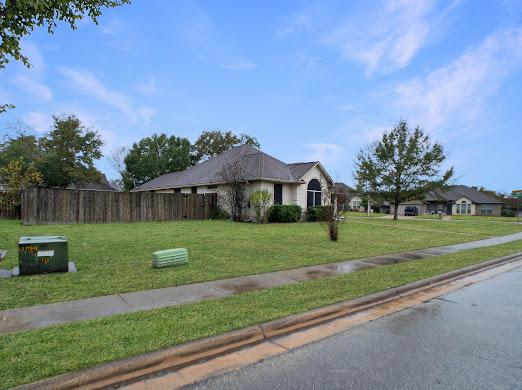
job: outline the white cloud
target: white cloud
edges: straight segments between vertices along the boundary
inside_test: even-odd
[[[50,115],[39,112],[30,112],[23,116],[23,121],[36,131],[41,133],[49,131],[51,127],[52,123],[52,116]]]
[[[508,75],[522,65],[522,28],[513,28],[496,33],[487,37],[480,46],[467,51],[448,65],[431,72],[423,78],[414,79],[396,86],[395,91],[399,108],[411,118],[425,126],[427,130],[434,132],[442,129],[451,122],[462,129],[469,128],[484,112],[486,100],[496,92]]]
[[[52,91],[49,87],[44,84],[38,82],[33,79],[23,75],[19,75],[14,79],[14,83],[20,88],[24,90],[38,100],[42,102],[47,102],[52,100],[53,95]]]
[[[419,1],[415,0],[387,0],[382,5],[379,11],[375,11],[371,18],[362,18],[361,22],[349,20],[329,34],[327,38],[327,43],[338,48],[345,57],[361,62],[365,66],[367,76],[390,73],[405,67],[425,44],[429,34],[437,19],[434,13],[434,2],[430,0]]]
[[[76,88],[85,93],[94,97],[104,103],[115,108],[127,116],[127,118],[133,122],[141,118],[147,121],[153,116],[154,112],[152,108],[135,106],[131,97],[125,94],[108,88],[99,80],[90,73],[77,71],[66,67],[62,67],[59,72],[70,80]]]
[[[344,156],[343,152],[344,150],[342,146],[336,144],[326,143],[312,143],[304,145],[309,151],[308,160],[319,161],[324,164],[331,163],[336,161],[340,158]]]
[[[95,97],[101,101],[116,108],[130,117],[134,117],[134,114],[129,97],[122,93],[116,91],[112,91],[102,84],[99,80],[89,73],[77,71],[66,67],[60,68],[60,73],[65,76],[79,89],[86,93]]]
[[[220,66],[221,68],[233,71],[245,71],[252,70],[258,67],[258,65],[252,62],[247,61],[243,61],[241,62],[232,63]]]
[[[42,54],[38,47],[34,44],[27,41],[23,41],[21,46],[22,48],[22,53],[28,58],[31,65],[29,71],[33,73],[40,74],[44,72],[46,68],[45,62]]]

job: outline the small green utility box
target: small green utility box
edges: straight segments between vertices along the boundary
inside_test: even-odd
[[[176,265],[187,264],[188,262],[188,253],[187,249],[183,248],[177,248],[171,249],[158,251],[154,252],[152,256],[152,264],[154,268],[158,268]]]
[[[66,238],[61,236],[35,236],[33,237],[21,237],[18,245],[19,255],[19,267],[20,275],[26,275],[56,272],[68,272],[68,243]]]

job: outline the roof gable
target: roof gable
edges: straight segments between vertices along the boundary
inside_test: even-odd
[[[426,201],[435,201],[439,200],[448,201],[454,202],[460,198],[464,197],[470,200],[474,203],[483,204],[499,204],[503,203],[501,200],[470,187],[463,185],[455,185],[450,187],[444,191],[438,191],[430,192],[426,197]]]
[[[313,167],[318,166],[331,183],[331,178],[319,162],[314,162],[287,164],[257,149],[250,145],[245,144],[233,148],[213,158],[206,160],[183,171],[170,173],[163,175],[137,187],[132,191],[143,191],[159,189],[187,187],[201,185],[220,184],[220,174],[222,167],[235,162],[239,162],[244,166],[245,172],[245,179],[249,181],[260,180],[266,180],[278,182],[300,182],[305,174],[310,171]]]

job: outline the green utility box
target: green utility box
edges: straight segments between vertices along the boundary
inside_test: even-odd
[[[158,268],[176,265],[187,264],[188,262],[188,253],[187,249],[183,248],[177,248],[171,249],[158,251],[153,253],[152,258],[152,264],[154,268]]]
[[[54,272],[68,272],[68,243],[66,238],[61,236],[35,236],[33,237],[21,237],[18,245],[19,255],[19,267],[20,275],[27,275]]]

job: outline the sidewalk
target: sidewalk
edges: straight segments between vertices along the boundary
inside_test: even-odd
[[[349,273],[378,266],[420,259],[472,249],[501,244],[522,239],[522,231],[511,235],[495,237],[482,240],[439,247],[411,251],[341,262],[274,272],[187,285],[104,296],[72,301],[68,301],[9,310],[0,311],[0,334],[15,332],[94,318],[179,305],[232,295],[254,290],[270,288],[295,283],[302,281],[322,278]]]

